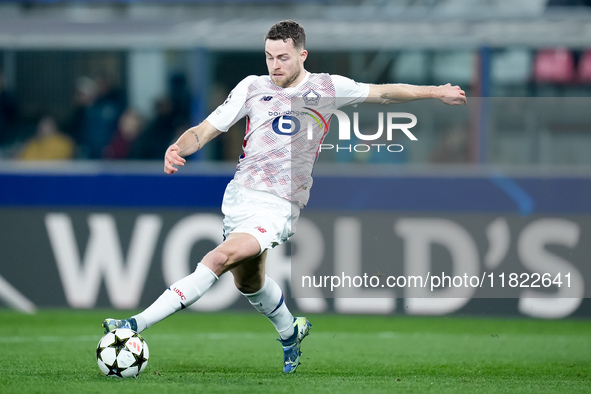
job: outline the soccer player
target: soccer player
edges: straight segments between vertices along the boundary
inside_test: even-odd
[[[312,326],[306,317],[294,317],[284,301],[283,292],[277,283],[265,274],[265,262],[267,250],[288,240],[294,233],[300,210],[307,204],[312,180],[312,170],[324,132],[315,132],[310,140],[306,130],[299,130],[291,119],[291,99],[301,99],[316,111],[360,103],[399,103],[422,98],[436,98],[450,105],[466,104],[465,93],[457,85],[421,86],[401,84],[378,85],[359,83],[341,76],[325,74],[313,74],[306,71],[304,65],[307,55],[304,29],[295,21],[285,20],[271,27],[264,40],[267,68],[270,75],[245,77],[232,91],[226,100],[199,125],[188,129],[165,153],[164,173],[173,174],[186,163],[185,157],[192,154],[243,118],[247,117],[247,126],[241,155],[234,178],[227,186],[222,203],[224,241],[203,257],[193,273],[171,285],[153,304],[140,313],[126,320],[106,319],[103,323],[106,333],[122,326],[140,332],[195,302],[228,270],[233,274],[235,285],[254,307],[269,319],[278,332],[284,353],[284,373],[295,372],[299,364],[301,342],[308,334]]]

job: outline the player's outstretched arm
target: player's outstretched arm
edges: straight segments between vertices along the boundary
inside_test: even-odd
[[[183,133],[176,142],[167,149],[164,160],[164,172],[168,174],[172,174],[178,171],[177,165],[183,167],[186,161],[183,157],[190,155],[201,149],[205,144],[220,134],[221,132],[214,127],[206,120],[197,126],[190,128]]]
[[[365,101],[366,103],[393,104],[406,102],[414,100],[431,98],[438,99],[449,105],[461,105],[466,104],[466,99],[465,92],[458,86],[453,86],[449,83],[445,85],[435,86],[424,86],[404,84],[388,84],[380,85],[370,84],[370,89],[369,94]]]

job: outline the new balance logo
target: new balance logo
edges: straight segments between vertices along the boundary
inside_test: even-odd
[[[274,97],[272,96],[265,96],[261,98],[261,101],[269,101]]]
[[[256,229],[260,232],[262,233],[266,233],[268,231],[260,226],[258,226],[254,228]]]

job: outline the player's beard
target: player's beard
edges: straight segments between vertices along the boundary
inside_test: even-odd
[[[274,82],[276,85],[282,88],[286,88],[290,86],[293,82],[297,80],[301,74],[302,70],[300,67],[294,74],[285,80],[285,82],[281,83],[276,83]]]

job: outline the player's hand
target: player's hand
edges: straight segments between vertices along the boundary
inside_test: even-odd
[[[458,86],[452,86],[449,82],[448,84],[439,86],[438,88],[440,91],[441,96],[440,100],[446,104],[451,105],[462,105],[466,104],[467,100],[464,91]]]
[[[179,153],[180,149],[176,144],[172,144],[167,150],[165,154],[164,163],[164,172],[167,174],[174,174],[179,170],[174,166],[184,166],[186,160],[182,157],[181,157]]]

